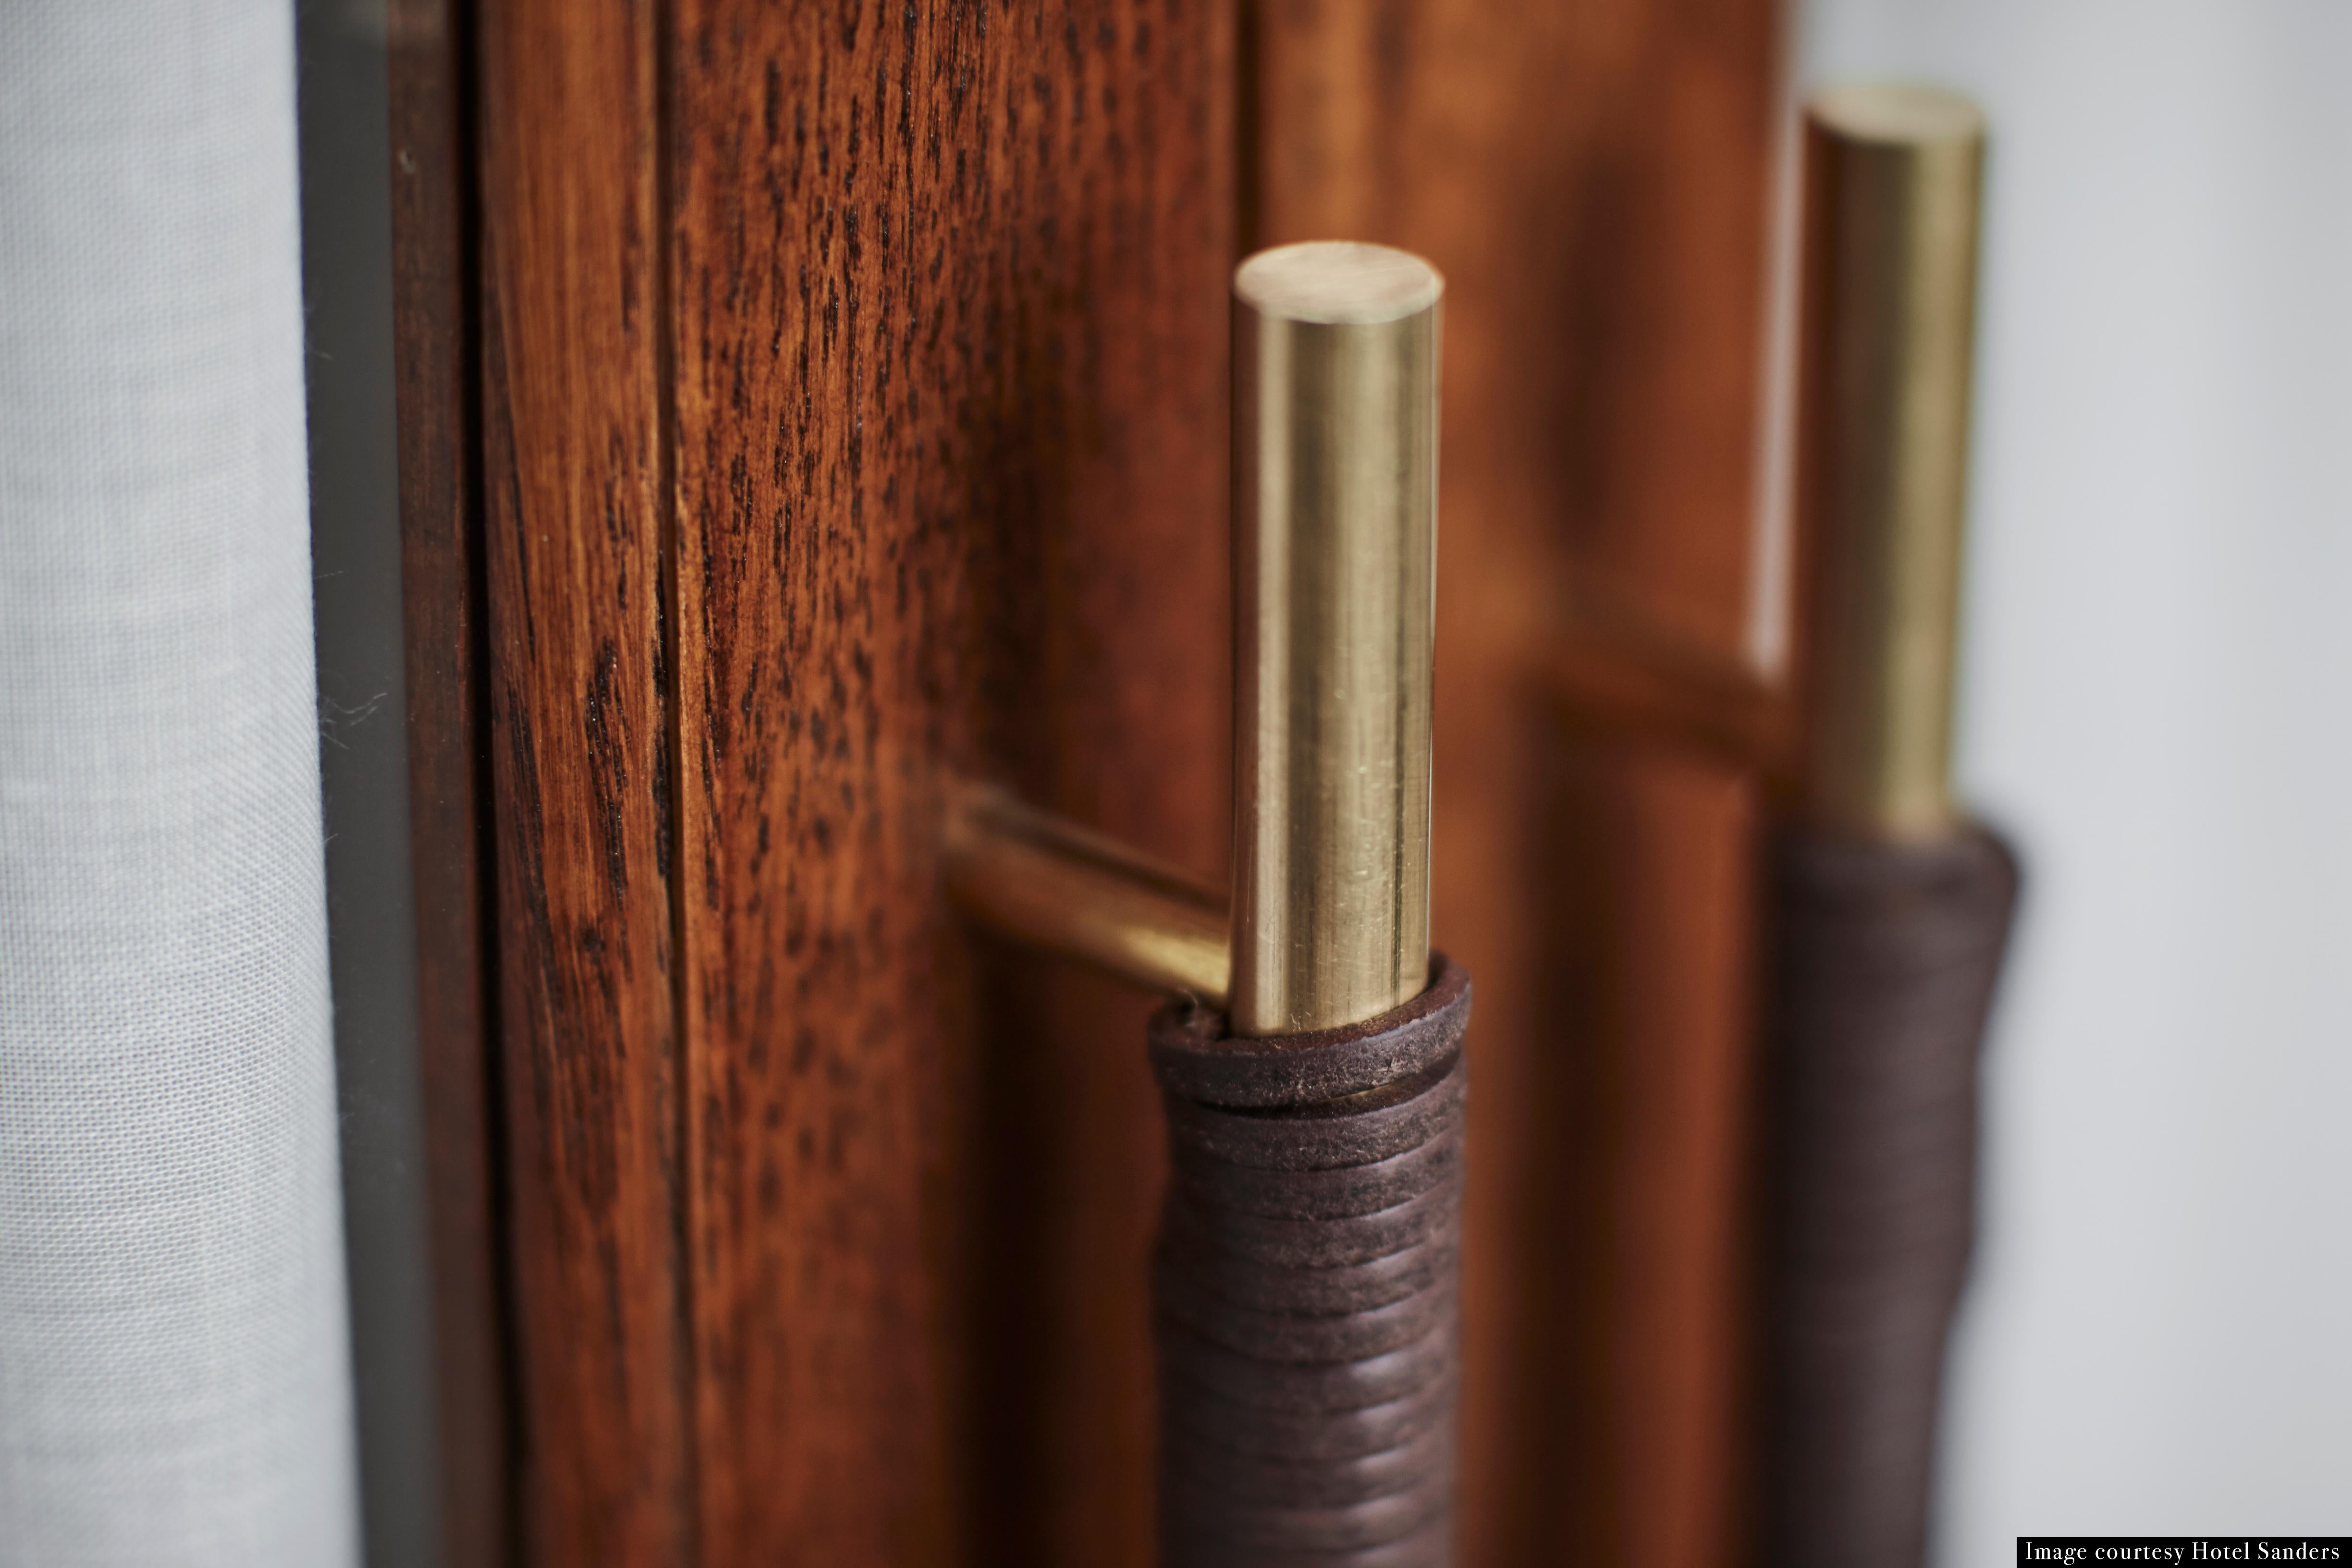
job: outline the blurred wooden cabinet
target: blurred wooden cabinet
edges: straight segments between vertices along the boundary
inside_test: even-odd
[[[1143,1269],[1162,1155],[1134,995],[963,934],[938,898],[932,828],[944,770],[984,774],[1207,876],[1223,878],[1227,826],[1225,276],[1246,247],[1298,237],[1363,237],[1419,249],[1449,275],[1440,615],[1436,939],[1477,975],[1463,1560],[1697,1567],[1737,1555],[1747,801],[1737,780],[1562,733],[1541,689],[1545,649],[1575,595],[1594,584],[1727,651],[1745,621],[1779,21],[1767,0],[1106,0],[1106,4],[757,5],[724,0],[394,0],[392,16],[406,589],[450,1560],[454,1564],[1138,1563],[1149,1559],[1150,1398]]]

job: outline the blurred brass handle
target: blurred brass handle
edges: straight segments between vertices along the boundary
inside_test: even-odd
[[[1801,277],[1794,668],[1777,676],[1671,632],[1636,606],[1586,588],[1570,607],[1538,680],[1570,725],[1680,750],[1759,775],[1784,813],[1820,826],[1879,837],[1937,838],[1954,826],[1949,773],[1983,141],[1983,117],[1966,100],[1929,87],[1863,83],[1825,92],[1807,105]]]
[[[1586,591],[1538,679],[1565,724],[1680,752],[1758,777],[1771,808],[1761,857],[1763,1128],[1758,1554],[1766,1568],[1899,1568],[1921,1561],[1940,1366],[1972,1235],[1977,1059],[2017,892],[2016,858],[1954,806],[1949,775],[1984,122],[1973,104],[1929,87],[1860,84],[1819,94],[1805,110],[1793,668],[1779,680]]]
[[[1983,117],[1966,100],[1927,87],[1860,84],[1822,92],[1807,106],[1797,522],[1799,533],[1795,748],[1765,860],[1765,1148],[1760,1295],[1762,1418],[1759,1559],[1765,1563],[1911,1565],[1922,1562],[1942,1361],[1973,1237],[1978,1058],[2016,898],[2018,863],[1997,837],[1969,825],[1953,803],[1949,774],[1983,137]]]
[[[1923,86],[1858,84],[1820,93],[1808,107],[1798,440],[1798,691],[1803,728],[1796,762],[1798,814],[1815,825],[1873,837],[1919,839],[1945,837],[1954,825],[1949,780],[1984,123],[1973,103]]]

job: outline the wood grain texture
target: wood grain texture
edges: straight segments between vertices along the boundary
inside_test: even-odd
[[[946,771],[982,774],[1210,877],[1226,857],[1225,274],[1232,258],[1231,18],[1192,0],[925,8],[485,0],[481,60],[487,566],[525,1555],[531,1563],[1137,1562],[1150,1553],[1151,1407],[1145,1268],[1163,1159],[1141,1039],[1147,1000],[966,936],[940,898],[935,832]]]
[[[484,455],[489,716],[495,771],[499,937],[522,1468],[520,1507],[525,1557],[534,1563],[675,1564],[696,1561],[689,1397],[695,1372],[682,1263],[682,1122],[671,954],[671,807],[664,636],[664,288],[658,211],[657,41],[653,7],[642,0],[494,0],[483,6],[480,43]]]
[[[421,1072],[424,1092],[437,1420],[440,1542],[447,1568],[490,1568],[509,1554],[510,1465],[501,1281],[503,1247],[496,1169],[498,1105],[491,1013],[486,770],[481,692],[478,454],[467,17],[450,0],[394,0],[387,11],[402,567]]]
[[[1670,1568],[1728,1562],[1737,1552],[1740,1486],[1740,1187],[1747,1065],[1748,802],[1738,782],[1706,766],[1560,735],[1543,669],[1580,583],[1599,583],[1681,639],[1737,652],[1747,600],[1767,184],[1779,26],[1770,0],[1610,0],[1568,7],[1532,0],[1265,0],[1254,9],[1256,218],[1264,243],[1343,237],[1393,242],[1429,256],[1447,276],[1433,940],[1465,963],[1479,984],[1465,1314],[1463,1555],[1471,1563],[1552,1562],[1568,1540],[1584,1561]]]
[[[1136,1001],[992,951],[975,963],[940,899],[935,846],[942,768],[966,768],[1206,873],[1222,864],[1224,779],[1223,274],[1230,258],[1227,26],[1215,6],[1171,3],[824,8],[681,0],[673,58],[682,884],[700,1503],[705,1561],[1131,1563],[1149,1552],[1150,1394],[1143,1267],[1160,1163]]]

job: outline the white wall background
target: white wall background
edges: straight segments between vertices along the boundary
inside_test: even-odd
[[[2025,851],[2029,899],[1990,1051],[1982,1243],[1956,1348],[1938,1488],[1937,1561],[1948,1568],[2011,1563],[2018,1533],[2352,1532],[2352,4],[2343,0],[1810,0],[1796,26],[1799,80],[1891,74],[1937,79],[1977,95],[1993,123],[1960,756],[1964,789]]]

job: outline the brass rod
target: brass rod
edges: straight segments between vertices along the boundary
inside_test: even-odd
[[[1244,260],[1234,278],[1235,763],[1232,1022],[1238,1034],[1261,1037],[1335,1027],[1379,1015],[1414,997],[1427,984],[1431,731],[1441,277],[1425,260],[1385,247],[1332,242],[1278,247]]]
[[[1213,1005],[1223,1005],[1228,982],[1227,900],[1223,893],[1056,816],[1026,806],[1003,789],[962,782],[950,787],[943,844],[947,889],[965,913],[998,933],[1086,961],[1149,988],[1192,994]]]
[[[1801,697],[1806,735],[1799,765],[1798,809],[1819,825],[1886,837],[1934,837],[1950,826],[1949,763],[1984,124],[1969,100],[1931,87],[1859,83],[1822,91],[1807,105],[1802,382],[1800,388]]]

